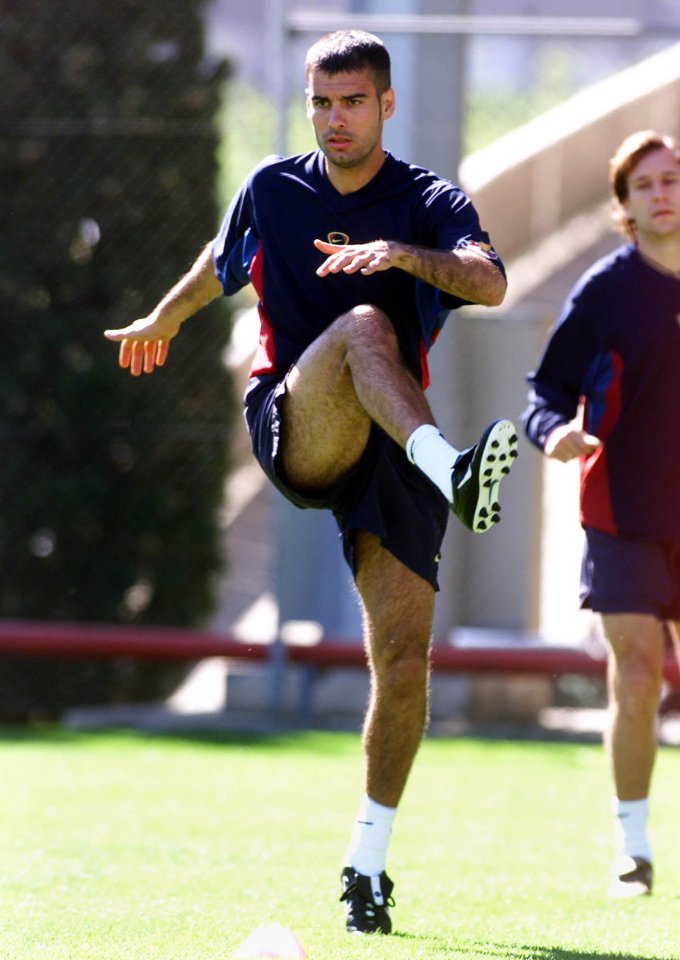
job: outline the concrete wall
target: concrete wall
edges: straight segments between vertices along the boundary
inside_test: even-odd
[[[488,148],[465,159],[460,168],[461,183],[473,198],[483,221],[493,223],[494,242],[507,260],[542,242],[550,232],[557,230],[575,216],[602,202],[607,194],[608,161],[619,143],[629,134],[639,129],[652,128],[677,136],[680,132],[680,48],[678,44],[601,83],[582,91],[565,103],[497,141]]]

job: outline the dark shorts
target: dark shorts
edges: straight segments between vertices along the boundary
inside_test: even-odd
[[[441,547],[450,511],[449,503],[436,486],[409,462],[402,448],[374,424],[365,451],[360,460],[344,478],[321,498],[303,496],[289,486],[278,452],[280,429],[280,401],[286,390],[285,380],[262,385],[246,393],[245,415],[254,454],[265,472],[275,486],[290,502],[303,509],[327,509],[332,511],[340,531],[345,559],[355,574],[354,542],[356,530],[364,530],[379,537],[383,546],[407,567],[438,589],[437,576]]]
[[[587,527],[581,575],[581,606],[602,613],[640,613],[653,615],[660,620],[680,620],[680,541],[651,541],[612,535]]]

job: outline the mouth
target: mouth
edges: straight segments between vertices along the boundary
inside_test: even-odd
[[[334,149],[344,149],[350,146],[352,142],[351,138],[338,135],[331,135],[326,137],[326,143]]]

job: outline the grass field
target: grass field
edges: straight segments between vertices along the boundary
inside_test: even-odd
[[[355,938],[345,934],[338,896],[338,870],[361,790],[360,742],[355,735],[314,732],[270,737],[156,737],[126,733],[92,734],[0,729],[1,802],[0,957],[4,960],[224,960],[261,923],[277,922],[293,929],[313,960],[461,960],[600,960],[613,957],[664,960],[680,957],[680,841],[677,812],[680,793],[680,753],[662,748],[657,767],[652,829],[657,855],[657,890],[652,899],[611,904],[603,895],[610,854],[608,784],[600,746],[461,739],[425,741],[397,819],[388,868],[395,881],[394,937]]]

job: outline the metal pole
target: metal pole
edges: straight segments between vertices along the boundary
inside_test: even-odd
[[[320,13],[309,11],[291,11],[287,19],[288,30],[292,32],[322,32],[353,27],[373,32],[421,33],[432,34],[450,33],[459,34],[501,34],[559,36],[638,36],[644,31],[640,20],[623,17],[579,17],[440,15],[429,14],[335,13]]]
[[[284,156],[287,152],[288,132],[288,83],[287,60],[288,29],[286,19],[285,0],[268,0],[267,11],[270,56],[269,67],[270,78],[269,82],[276,119],[275,152]]]

